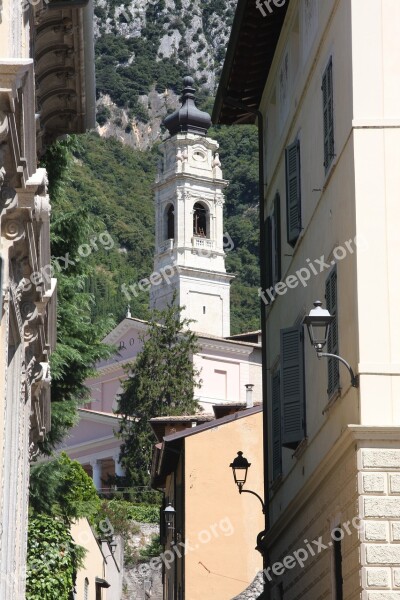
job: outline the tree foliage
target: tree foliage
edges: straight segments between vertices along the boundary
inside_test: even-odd
[[[84,517],[91,518],[98,512],[101,503],[91,478],[87,475],[79,463],[71,459],[63,452],[58,459],[41,464],[32,467],[30,485],[30,516],[28,526],[27,587],[26,600],[70,600],[77,571],[81,565],[85,550],[74,542],[70,533],[70,525],[73,520]]]
[[[51,357],[52,381],[52,427],[41,447],[42,452],[49,454],[56,445],[60,443],[69,429],[75,424],[77,416],[76,406],[88,397],[87,389],[84,384],[85,379],[93,373],[93,368],[96,362],[111,355],[113,348],[100,342],[111,327],[113,322],[111,318],[104,318],[101,322],[93,319],[94,296],[83,290],[93,269],[89,260],[81,260],[80,249],[83,244],[87,244],[96,227],[87,208],[80,203],[74,203],[69,195],[70,173],[73,160],[73,151],[78,151],[79,144],[75,136],[56,143],[48,149],[43,161],[49,173],[49,189],[52,205],[51,238],[52,264],[54,274],[57,278],[58,309],[57,322],[57,346]]]
[[[27,577],[26,600],[70,600],[77,571],[81,565],[84,554],[83,549],[75,544],[69,531],[62,520],[43,514],[38,514],[29,520],[28,532]]]
[[[63,452],[60,457],[51,461],[32,466],[30,482],[30,505],[35,513],[41,513],[61,517],[67,524],[75,519],[83,517],[91,518],[98,513],[101,503],[92,480],[77,461],[73,461]]]
[[[191,415],[199,408],[194,395],[195,388],[200,386],[199,373],[193,363],[192,356],[198,351],[198,347],[195,334],[187,328],[190,321],[182,317],[182,307],[176,306],[175,300],[163,311],[154,310],[146,334],[142,350],[137,356],[135,363],[129,365],[126,371],[128,376],[123,385],[123,391],[119,398],[119,412],[123,417],[120,429],[120,435],[123,441],[121,448],[121,460],[127,471],[131,482],[135,485],[144,485],[148,484],[153,438],[148,420],[153,417],[169,415]]]

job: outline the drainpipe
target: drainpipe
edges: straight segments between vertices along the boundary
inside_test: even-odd
[[[260,252],[260,286],[264,291],[266,288],[266,254],[265,223],[266,219],[264,201],[264,153],[264,121],[262,113],[259,110],[248,107],[240,101],[231,97],[224,97],[225,103],[233,107],[239,108],[257,116],[258,125],[259,169],[259,218]],[[260,544],[268,531],[270,522],[269,515],[270,510],[269,493],[268,445],[268,422],[267,399],[267,355],[266,322],[266,314],[265,307],[260,297],[261,313],[262,347],[262,387],[263,391],[262,395],[263,399],[263,448],[264,470],[264,493],[265,515],[265,529],[257,535],[257,545]],[[264,577],[264,592],[262,596],[265,600],[271,600],[271,589],[268,580]],[[269,566],[269,562],[268,550],[265,548],[262,553],[264,570]]]

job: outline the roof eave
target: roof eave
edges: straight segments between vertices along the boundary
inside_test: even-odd
[[[259,109],[263,91],[266,83],[290,1],[286,1],[282,7],[276,7],[272,13],[264,17],[259,13],[254,0],[239,0],[236,11],[226,55],[214,106],[212,118],[214,124],[227,124],[225,125],[254,123],[256,116],[255,112]],[[265,60],[254,60],[257,53]],[[229,99],[239,104],[235,106]],[[247,43],[250,38],[252,43]],[[241,109],[240,104],[244,105]]]

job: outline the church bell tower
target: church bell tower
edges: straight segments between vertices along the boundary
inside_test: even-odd
[[[230,283],[234,276],[226,274],[225,263],[223,217],[224,189],[228,183],[223,177],[218,154],[218,142],[206,136],[211,123],[210,115],[199,110],[196,106],[192,77],[185,77],[181,108],[166,118],[163,122],[171,135],[161,145],[162,156],[155,188],[156,232],[154,271],[150,296],[151,308],[163,309],[171,301],[175,290],[180,306],[185,306],[184,316],[195,321],[190,325],[195,332],[223,337],[230,336]]]

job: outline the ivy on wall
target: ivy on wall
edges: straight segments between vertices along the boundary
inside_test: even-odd
[[[28,559],[26,600],[70,600],[76,573],[82,562],[84,555],[84,549],[75,544],[63,520],[39,513],[29,520],[28,533]]]

